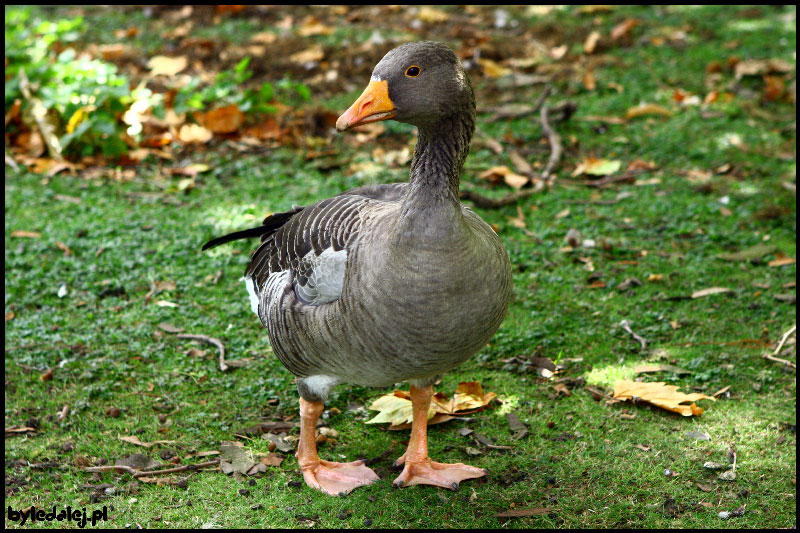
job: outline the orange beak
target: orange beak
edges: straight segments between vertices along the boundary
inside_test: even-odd
[[[363,93],[347,111],[339,117],[336,123],[336,127],[338,131],[343,131],[356,126],[389,119],[394,117],[395,107],[388,94],[388,85],[387,81],[371,81]]]

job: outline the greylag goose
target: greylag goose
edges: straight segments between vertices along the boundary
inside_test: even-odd
[[[204,249],[237,239],[260,236],[261,242],[244,273],[252,308],[267,330],[275,354],[295,378],[300,397],[301,430],[296,456],[307,485],[329,494],[340,495],[380,479],[363,461],[340,463],[320,459],[316,450],[315,427],[331,388],[342,382],[375,387],[407,381],[411,384],[413,423],[407,450],[394,464],[405,465],[394,486],[426,484],[456,489],[462,480],[483,476],[487,471],[472,466],[433,462],[427,452],[427,422],[433,385],[443,373],[452,370],[480,350],[492,337],[506,314],[512,286],[509,258],[503,244],[490,226],[458,199],[459,180],[475,125],[475,104],[471,85],[456,55],[445,44],[418,41],[394,48],[376,65],[366,90],[336,122],[339,132],[363,124],[390,119],[414,125],[419,131],[408,183],[362,186],[308,206],[269,216],[260,227],[234,233],[208,242]]]

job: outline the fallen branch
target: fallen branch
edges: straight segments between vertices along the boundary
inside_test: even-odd
[[[145,471],[141,471],[125,465],[109,465],[94,467],[88,467],[84,469],[87,472],[97,472],[120,471],[132,474],[134,478],[146,477],[147,476],[192,471],[220,464],[218,458],[216,460],[195,464],[184,465],[177,467],[158,470]]]
[[[495,114],[485,121],[491,123],[501,119],[512,118],[520,118],[538,112],[542,107],[546,99],[552,91],[552,86],[546,85],[542,93],[532,107],[513,110],[499,110],[493,111]],[[481,110],[485,112],[493,112],[490,110]]]
[[[227,371],[230,367],[226,364],[225,357],[225,348],[222,342],[215,338],[204,335],[186,334],[178,334],[177,337],[180,338],[196,340],[208,343],[217,347],[220,353],[219,357],[220,369],[222,372]]]
[[[623,320],[620,322],[620,326],[636,340],[641,344],[641,350],[645,350],[647,341],[642,337],[637,334],[630,329],[630,324],[628,320]]]
[[[520,199],[527,197],[545,188],[540,186],[511,193],[501,198],[496,199],[484,196],[474,191],[468,190],[460,190],[459,195],[460,199],[471,200],[478,207],[488,209],[496,209],[516,203]]]
[[[791,334],[796,332],[796,324],[794,326],[784,333],[777,347],[772,354],[767,353],[763,354],[763,358],[771,361],[778,362],[784,365],[796,370],[796,364],[790,361],[782,359],[776,357]]]
[[[543,132],[547,137],[551,149],[551,153],[547,164],[541,175],[541,179],[546,183],[548,187],[552,186],[554,180],[552,177],[560,160],[562,153],[561,136],[551,128],[548,119],[548,107],[542,106],[540,114],[540,119]]]

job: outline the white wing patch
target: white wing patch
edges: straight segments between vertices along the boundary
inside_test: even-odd
[[[338,300],[342,292],[347,256],[347,250],[334,251],[331,246],[317,256],[312,249],[302,260],[311,266],[311,273],[305,285],[297,284],[295,289],[297,294],[304,302],[314,305],[320,305]]]
[[[244,279],[249,296],[249,299],[252,311],[257,315],[258,315],[259,298],[255,291],[255,286],[253,280],[248,277],[243,278]]]

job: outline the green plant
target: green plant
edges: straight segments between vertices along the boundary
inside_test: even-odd
[[[257,88],[242,89],[241,85],[251,78],[253,74],[248,68],[251,58],[246,56],[231,70],[224,71],[217,75],[213,84],[201,88],[202,83],[199,78],[194,78],[177,93],[173,107],[177,113],[206,110],[212,103],[216,106],[234,104],[245,114],[274,113],[277,108],[267,103],[276,98],[293,106],[310,99],[310,90],[305,84],[288,79],[281,80],[275,83],[264,82]]]

